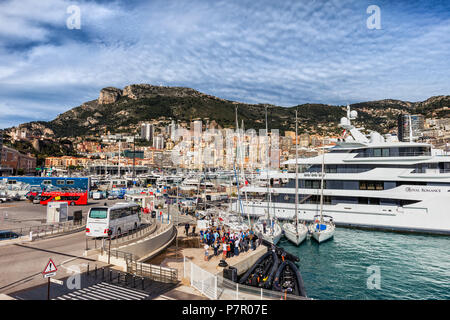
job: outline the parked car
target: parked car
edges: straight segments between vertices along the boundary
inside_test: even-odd
[[[0,240],[5,240],[14,239],[19,237],[19,234],[16,233],[8,230],[1,230],[0,233]]]
[[[37,196],[33,198],[32,202],[34,203],[32,204],[40,204],[41,198],[40,194],[39,196],[38,194]]]
[[[11,200],[14,201],[19,201],[21,200],[21,196],[18,194],[14,194],[16,195],[11,196]]]
[[[107,199],[110,200],[116,200],[117,198],[117,196],[113,194],[110,194]]]

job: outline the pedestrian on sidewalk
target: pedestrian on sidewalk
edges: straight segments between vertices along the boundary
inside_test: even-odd
[[[222,249],[223,260],[225,260],[227,257],[227,246],[226,242],[223,242]]]
[[[235,240],[234,249],[234,255],[237,256],[239,255],[239,246],[240,242],[239,238]]]
[[[205,251],[205,261],[206,261],[210,260],[208,259],[209,253],[209,245],[207,244],[206,243],[204,247]]]
[[[217,256],[218,254],[219,244],[217,240],[214,244],[214,256]]]
[[[187,236],[189,235],[188,231],[190,226],[189,223],[186,223],[185,226],[185,232]]]

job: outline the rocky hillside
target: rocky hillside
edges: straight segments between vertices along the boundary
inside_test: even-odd
[[[137,130],[139,122],[163,118],[184,121],[190,121],[194,119],[207,119],[214,120],[223,127],[233,127],[235,122],[235,108],[237,105],[239,121],[244,120],[245,128],[251,128],[256,129],[265,128],[264,115],[266,105],[268,109],[269,127],[280,131],[293,130],[294,126],[295,108],[298,108],[300,132],[318,132],[337,133],[341,131],[337,126],[341,117],[345,116],[345,107],[320,104],[305,104],[286,108],[278,106],[258,104],[248,104],[226,100],[202,93],[190,88],[153,86],[148,84],[133,84],[121,89],[110,87],[102,89],[98,99],[87,102],[60,115],[51,122],[36,122],[32,123],[35,128],[39,128],[43,132],[53,132],[55,137],[59,138],[102,134],[107,131],[114,132],[130,132],[130,130]],[[357,103],[350,106],[359,112],[358,122],[366,128],[387,132],[395,128],[398,114],[407,112],[423,114],[427,116],[449,117],[450,96],[439,96],[430,98],[422,102],[411,102],[395,100],[385,100]]]

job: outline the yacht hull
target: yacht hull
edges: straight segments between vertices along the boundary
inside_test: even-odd
[[[283,225],[284,236],[290,241],[294,244],[298,246],[299,245],[306,239],[307,233],[307,228],[305,227],[299,228],[298,232],[296,234],[294,225],[293,228],[288,228],[285,223],[285,225]],[[290,230],[293,229],[295,230]]]
[[[323,214],[332,216],[334,221],[335,225],[352,227],[407,232],[414,232],[436,234],[450,234],[450,215],[445,208],[450,207],[450,198],[446,195],[422,201],[412,205],[402,207],[396,206],[371,205],[359,204],[348,204],[344,203],[333,205],[323,205]],[[279,203],[271,202],[271,211],[278,220],[295,220],[295,211],[294,204],[286,203]],[[249,202],[244,208],[244,214],[254,217],[260,217],[267,214],[267,202],[258,202]],[[304,221],[313,221],[315,215],[320,213],[319,205],[313,204],[302,204],[298,212],[299,218]]]

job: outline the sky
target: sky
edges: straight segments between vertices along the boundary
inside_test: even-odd
[[[322,103],[336,105],[383,99],[397,99],[409,101],[422,101],[432,96],[450,94],[450,1],[310,0],[216,0],[79,1],[59,0],[0,0],[0,129],[31,121],[50,121],[60,114],[87,101],[97,99],[101,89],[110,86],[121,88],[131,84],[146,83],[156,85],[189,87],[221,98],[248,103],[267,103],[283,106],[292,106],[304,103]]]

